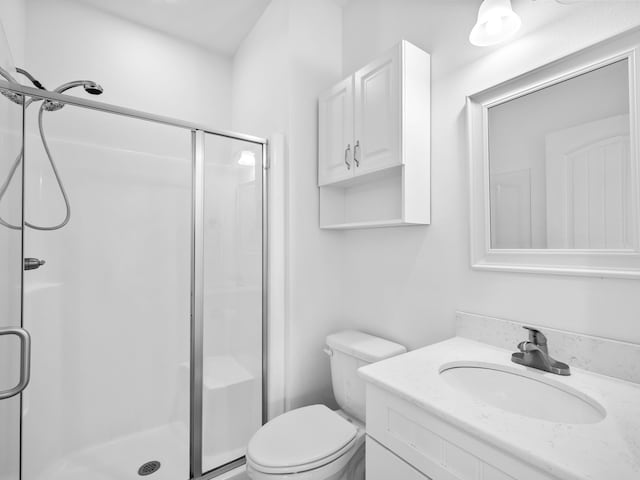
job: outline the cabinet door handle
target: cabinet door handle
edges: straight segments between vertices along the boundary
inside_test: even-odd
[[[345,150],[344,162],[346,165],[348,170],[352,169],[351,168],[351,164],[348,159],[349,153],[351,149],[350,145],[349,143],[347,147]]]
[[[356,168],[357,167],[359,167],[360,163],[360,162],[357,157],[358,152],[360,149],[360,147],[359,140],[357,140],[354,146],[354,151],[353,156]]]

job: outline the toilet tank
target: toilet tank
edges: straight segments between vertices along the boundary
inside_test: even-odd
[[[407,352],[404,346],[378,337],[354,330],[348,330],[329,335],[326,339],[327,351],[330,357],[332,382],[335,399],[342,410],[348,414],[364,423],[365,419],[365,383],[358,375],[357,370],[363,366]]]

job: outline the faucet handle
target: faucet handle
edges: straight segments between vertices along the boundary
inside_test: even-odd
[[[546,346],[547,342],[546,336],[539,330],[533,327],[523,326],[524,329],[528,330],[529,334],[529,341],[535,345],[542,346]]]
[[[539,350],[539,347],[529,341],[521,341],[517,346],[518,350],[523,353],[528,353]]]

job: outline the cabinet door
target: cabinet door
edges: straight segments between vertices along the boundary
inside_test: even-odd
[[[424,475],[371,438],[367,436],[366,443],[366,480],[388,480],[392,479],[413,480],[430,480],[430,478]]]
[[[355,175],[383,169],[401,164],[400,140],[401,124],[400,108],[401,96],[400,92],[401,84],[400,74],[401,70],[401,47],[399,46],[386,55],[356,72],[355,76],[355,122],[354,155]]]
[[[325,185],[353,177],[353,77],[349,77],[319,97],[319,146],[318,185]]]

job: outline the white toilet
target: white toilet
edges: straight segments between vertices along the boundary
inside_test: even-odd
[[[255,480],[364,480],[365,384],[358,376],[357,370],[362,366],[406,352],[405,346],[357,331],[344,331],[327,336],[325,352],[331,357],[331,372],[334,395],[341,410],[333,411],[323,405],[312,405],[287,412],[270,421],[254,434],[247,447],[247,474]]]

